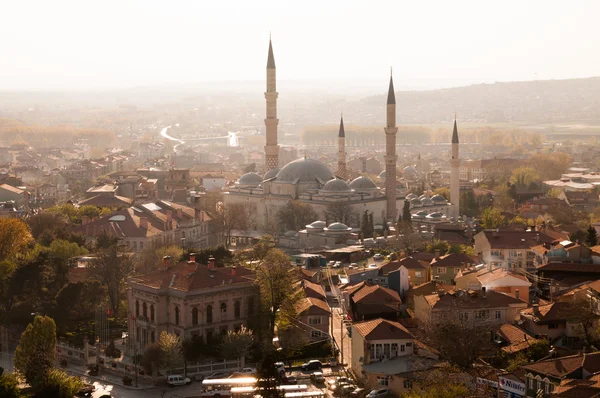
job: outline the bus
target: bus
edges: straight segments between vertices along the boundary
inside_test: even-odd
[[[256,387],[232,387],[230,393],[232,398],[253,398],[258,396]],[[290,394],[294,394],[306,392],[308,391],[308,385],[280,385],[277,390],[284,392],[286,398]]]
[[[316,390],[315,391],[293,392],[287,393],[285,394],[285,398],[323,398],[327,395],[322,391]]]
[[[257,379],[253,377],[245,377],[241,378],[211,379],[206,379],[202,381],[202,391],[200,396],[205,397],[227,397],[232,395],[232,390],[238,388],[247,388],[254,389],[256,385]]]

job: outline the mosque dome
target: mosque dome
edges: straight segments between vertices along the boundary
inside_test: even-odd
[[[350,183],[349,187],[357,191],[362,190],[378,189],[377,188],[377,187],[373,181],[369,178],[364,176],[360,176],[355,179]]]
[[[420,211],[416,213],[415,212],[415,216],[420,217],[418,218],[423,218],[429,215],[428,214],[426,211]]]
[[[420,200],[424,200],[422,199],[428,198],[428,196],[424,194],[421,195],[417,198]]]
[[[421,199],[421,204],[424,206],[430,206],[434,205],[434,202],[428,197],[424,197],[426,198]]]
[[[412,166],[407,166],[403,168],[403,173],[406,177],[406,175],[415,175],[417,174],[417,170]]]
[[[349,187],[348,183],[341,179],[333,179],[331,180],[330,180],[323,186],[322,191],[329,192],[346,192],[350,191],[350,187]]]
[[[276,177],[278,173],[281,170],[278,168],[273,168],[265,173],[263,177],[263,180],[267,180]]]
[[[381,172],[378,177],[381,180],[385,180],[386,176],[386,172],[385,170]]]
[[[447,201],[443,196],[439,195],[435,195],[431,197],[431,199],[434,203],[438,204],[442,203],[446,203]]]
[[[343,232],[351,230],[352,229],[342,223],[336,222],[331,224],[326,228],[328,231]]]
[[[317,220],[319,221],[314,221],[314,222],[306,226],[307,228],[318,229],[322,229],[326,227],[326,225],[325,221],[321,221]]]
[[[302,158],[291,162],[284,166],[276,175],[276,182],[287,183],[316,182],[324,184],[335,177],[328,167],[320,161],[313,159]]]
[[[257,186],[261,184],[263,180],[263,178],[258,174],[253,172],[249,172],[241,176],[237,182],[237,185],[244,186]]]
[[[417,198],[413,198],[415,199],[410,200],[411,205],[414,207],[420,207],[422,206],[421,201]]]
[[[416,194],[412,193],[409,193],[406,197],[405,199],[410,201],[411,200],[416,199],[418,198]]]
[[[286,237],[291,238],[296,236],[297,234],[297,232],[292,230],[290,230],[283,234],[285,235],[282,236]]]
[[[427,218],[431,218],[440,219],[444,217],[444,214],[437,212],[436,212],[428,215]]]

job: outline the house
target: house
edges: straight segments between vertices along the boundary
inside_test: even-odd
[[[313,282],[306,279],[303,279],[297,282],[298,287],[303,289],[306,297],[310,298],[314,298],[327,301],[327,297],[325,291],[321,285]]]
[[[77,203],[80,206],[84,206],[88,205],[100,207],[108,207],[121,208],[130,206],[133,204],[133,200],[129,198],[116,195],[102,195],[100,194],[95,196],[89,197]]]
[[[330,329],[331,311],[326,301],[316,298],[307,297],[303,298],[297,303],[296,308],[297,319],[300,321],[295,324],[306,332],[309,341],[319,341],[326,337],[330,337]]]
[[[594,194],[593,192],[581,191],[564,191],[559,194],[557,198],[563,200],[569,206],[581,211],[589,212],[598,206],[598,200],[599,202],[598,194]]]
[[[387,276],[389,272],[394,271],[400,268],[400,266],[404,266],[408,270],[409,284],[410,286],[422,284],[430,280],[430,267],[423,264],[413,257],[409,256],[399,260],[391,261],[380,268],[379,272],[379,276]]]
[[[453,290],[449,292],[442,291],[430,295],[414,297],[415,315],[420,322],[434,322],[456,316],[463,321],[476,322],[486,322],[490,324],[499,324],[518,321],[520,312],[528,307],[526,302],[501,292],[491,291],[487,292],[483,287],[481,291],[463,290]]]
[[[455,287],[454,285],[444,284],[438,281],[433,280],[416,286],[411,286],[410,289],[405,292],[404,301],[406,307],[414,310],[414,298],[417,296],[425,296],[442,291],[448,292],[454,289]]]
[[[548,244],[554,241],[554,238],[542,232],[517,230],[511,229],[499,229],[495,230],[484,230],[474,236],[474,249],[482,262],[494,266],[500,266],[507,269],[518,269],[533,268],[534,264],[534,254],[530,248],[546,243]]]
[[[543,360],[522,366],[525,373],[526,380],[527,396],[549,397],[551,396],[574,397],[589,397],[592,395],[569,395],[565,393],[565,390],[576,393],[578,388],[561,388],[562,394],[553,395],[559,385],[565,387],[577,385],[573,380],[588,380],[591,376],[600,372],[600,352],[594,353],[587,353]],[[596,378],[591,384],[594,385],[598,382]],[[539,390],[543,391],[542,395],[537,395]]]
[[[531,250],[534,254],[534,258],[533,265],[536,267],[550,262],[573,263],[593,263],[591,249],[583,245],[566,240],[561,241],[548,243],[532,247]]]
[[[170,258],[166,257],[163,265],[160,269],[145,275],[133,276],[128,278],[129,289],[127,293],[128,317],[128,329],[130,338],[130,346],[137,344],[139,349],[156,342],[161,332],[174,333],[183,340],[198,335],[207,343],[213,342],[216,336],[225,334],[230,330],[235,331],[248,324],[248,320],[258,313],[259,293],[255,281],[256,275],[246,267],[215,267],[214,259],[210,258],[208,264],[195,263],[195,257],[191,256],[190,261],[171,264]]]
[[[411,388],[411,380],[415,372],[430,369],[439,363],[437,353],[422,344],[403,326],[397,322],[379,318],[368,321],[355,323],[352,326],[351,353],[352,362],[351,364],[352,370],[368,388],[386,388],[396,395],[398,395]]]
[[[29,195],[27,191],[7,184],[2,184],[0,187],[0,202],[7,202],[14,201],[15,205],[19,207],[23,205],[28,201]]]
[[[471,257],[461,253],[451,253],[440,257],[437,255],[431,262],[430,266],[432,279],[449,284],[454,284],[455,279],[459,272],[462,270],[475,265],[475,261]]]
[[[504,324],[497,325],[492,328],[492,338],[501,348],[502,352],[507,355],[513,355],[523,351],[528,350],[531,346],[539,341],[535,336],[515,325],[511,323],[502,323]]]
[[[343,295],[354,320],[362,320],[371,319],[380,317],[392,320],[396,320],[401,309],[402,301],[399,295],[396,291],[378,285],[374,285],[367,282],[362,282],[344,289]]]
[[[468,290],[481,290],[485,287],[488,292],[492,290],[502,292],[523,300],[529,303],[529,289],[532,284],[524,275],[512,272],[500,267],[484,266],[482,265],[477,267],[466,269],[458,274],[455,280],[457,289]]]

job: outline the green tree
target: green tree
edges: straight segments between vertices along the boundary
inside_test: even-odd
[[[484,211],[481,217],[482,227],[485,229],[493,229],[498,228],[505,225],[505,218],[502,214],[499,209],[487,207]]]
[[[169,371],[183,364],[183,355],[181,342],[178,336],[162,331],[158,340],[158,345],[161,351],[161,364],[163,368]]]
[[[53,369],[49,371],[47,379],[45,383],[35,395],[34,398],[73,398],[84,386],[83,381],[78,377],[68,375],[62,370]]]
[[[242,325],[242,328],[238,331],[229,330],[221,343],[221,351],[224,359],[229,359],[244,358],[248,353],[253,343],[254,338],[252,332]]]
[[[407,199],[406,201],[405,199],[402,212],[402,217],[403,223],[407,225],[412,227],[412,216],[410,212],[410,203]]]
[[[531,167],[526,167],[522,166],[515,169],[513,171],[510,178],[510,182],[517,185],[522,186],[528,186],[533,183],[538,185],[541,181],[541,178],[537,170]]]
[[[596,246],[598,243],[598,237],[596,229],[595,229],[591,224],[587,230],[587,233],[585,241],[587,246],[590,247]]]
[[[5,398],[23,398],[26,396],[21,393],[21,389],[19,387],[19,383],[17,379],[14,375],[8,373],[0,375],[0,397]]]
[[[60,290],[55,299],[55,303],[53,311],[54,316],[60,335],[64,335],[68,333],[79,335],[89,334],[90,330],[93,330],[93,323],[95,319],[95,309],[99,304],[106,303],[107,297],[107,291],[105,287],[97,281],[89,281],[69,283]]]
[[[438,250],[440,254],[444,254],[449,252],[450,248],[450,246],[447,241],[443,241],[438,239],[436,239],[430,243],[429,242],[426,246],[426,251],[430,253],[434,253]]]
[[[450,201],[450,189],[446,187],[441,187],[434,190],[434,195],[438,195],[442,196],[448,201]]]
[[[16,370],[25,377],[26,381],[33,387],[37,389],[43,386],[47,381],[56,357],[56,325],[52,318],[45,316],[36,316],[33,322],[27,326],[26,330],[22,333],[19,344],[16,349],[14,357],[14,365]]]
[[[80,247],[77,243],[65,240],[59,239],[51,242],[49,247],[49,251],[50,255],[58,260],[62,264],[67,265],[69,260],[74,257],[83,255],[88,254],[88,250],[84,247]]]
[[[115,316],[117,316],[124,288],[124,283],[127,276],[133,269],[133,262],[128,256],[118,252],[116,245],[98,254],[96,259],[91,265],[92,269],[100,279],[101,283],[107,288],[111,310],[111,313]]]

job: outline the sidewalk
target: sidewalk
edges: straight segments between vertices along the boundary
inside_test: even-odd
[[[64,369],[65,371],[93,380],[104,382],[110,384],[118,385],[127,389],[138,390],[150,389],[156,387],[152,384],[149,384],[147,380],[138,377],[138,387],[135,387],[135,381],[133,381],[131,386],[127,386],[123,384],[122,379],[125,374],[122,374],[102,367],[98,376],[91,376],[87,374],[87,368],[84,366],[70,365]],[[135,379],[135,375],[128,375],[134,379]]]

